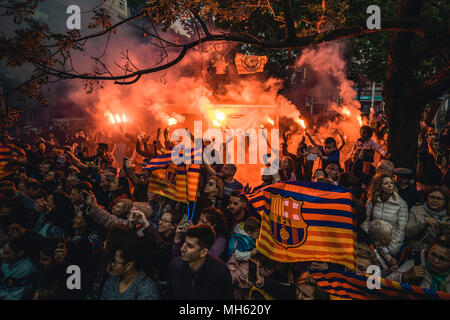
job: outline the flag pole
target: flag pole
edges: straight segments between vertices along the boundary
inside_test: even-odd
[[[186,198],[187,204],[188,220],[191,221],[190,207],[189,194],[189,190],[188,192],[189,187],[188,182],[188,170],[186,158],[186,154],[184,151],[183,154],[185,167],[186,181]]]

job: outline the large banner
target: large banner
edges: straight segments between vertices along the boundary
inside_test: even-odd
[[[258,251],[271,259],[281,262],[318,261],[335,263],[343,265],[354,271],[356,246],[356,219],[354,213],[353,195],[349,189],[337,186],[319,183],[295,181],[287,181],[274,184],[247,195],[250,202],[262,217],[262,223],[260,235],[256,245]]]
[[[151,159],[149,163],[144,166],[143,170],[147,170],[151,171],[150,181],[148,187],[148,191],[180,202],[187,203],[190,201],[196,201],[196,197],[200,174],[200,164],[180,164],[178,165],[172,162],[171,153],[165,153],[165,154],[157,156]],[[193,148],[190,155],[185,155],[193,158],[201,156],[201,151],[196,151],[195,156]]]

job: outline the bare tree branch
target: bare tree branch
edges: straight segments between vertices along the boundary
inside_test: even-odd
[[[192,11],[192,13],[199,22],[206,36],[211,35],[209,29],[207,27],[205,22],[201,18],[198,14],[198,13]]]
[[[76,74],[64,72],[47,66],[33,60],[33,59],[22,54],[27,60],[41,68],[49,71],[53,75],[60,76],[66,78],[76,78],[90,80],[123,80],[137,77],[140,74],[146,74],[156,72],[167,69],[181,61],[188,50],[206,42],[222,41],[231,42],[244,43],[270,49],[276,49],[301,48],[329,41],[344,39],[379,32],[385,32],[390,31],[399,32],[403,31],[415,33],[423,38],[434,30],[428,30],[428,24],[423,24],[423,19],[400,18],[394,19],[383,19],[382,29],[376,29],[370,30],[364,25],[357,25],[341,28],[294,39],[292,40],[287,39],[277,42],[265,42],[254,38],[224,33],[220,34],[211,34],[186,44],[179,45],[182,49],[176,58],[171,61],[159,66],[141,70],[125,75],[127,76],[98,77],[87,74]]]
[[[446,89],[450,88],[450,63],[446,62],[448,63],[438,72],[417,86],[409,90],[407,94],[407,99],[409,104],[414,105],[422,106],[431,101],[439,97]]]
[[[285,29],[286,39],[289,41],[294,41],[296,37],[295,27],[294,22],[292,7],[291,0],[283,0],[284,16]]]

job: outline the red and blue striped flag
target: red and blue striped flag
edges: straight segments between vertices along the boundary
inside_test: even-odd
[[[143,170],[149,170],[151,175],[148,187],[148,191],[180,202],[187,203],[190,201],[196,201],[197,192],[200,174],[200,165],[198,163],[202,155],[202,149],[192,149],[184,155],[185,163],[189,156],[190,164],[183,163],[175,164],[172,160],[172,153],[166,153],[152,158],[143,168]],[[182,148],[178,156],[183,157]]]
[[[311,276],[314,277],[318,285],[334,299],[357,300],[392,300],[390,299],[401,300],[405,299],[412,300],[450,300],[450,293],[446,293],[423,288],[382,278],[380,278],[380,289],[369,289],[367,283],[369,275],[359,275],[354,273],[337,270],[328,270],[324,271],[310,271]]]
[[[250,202],[260,214],[262,218],[261,232],[256,245],[258,251],[271,259],[281,262],[318,261],[341,264],[353,270],[355,265],[356,227],[354,209],[353,196],[350,190],[342,187],[319,183],[295,181],[287,181],[273,184],[246,196]]]

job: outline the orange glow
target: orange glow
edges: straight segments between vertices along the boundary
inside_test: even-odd
[[[348,116],[352,115],[351,114],[350,110],[348,109],[346,108],[348,107],[344,107],[342,110],[342,113]]]
[[[358,116],[356,117],[359,123],[360,127],[362,126],[362,120],[360,115],[356,115]]]
[[[215,126],[220,127],[221,126],[219,122],[220,121],[218,121],[215,119],[212,120],[212,121],[214,125]]]
[[[171,126],[176,124],[177,122],[177,120],[176,119],[171,117],[171,118],[168,119],[168,125]]]
[[[297,118],[299,119],[295,120],[298,124],[300,124],[303,129],[306,129],[305,121],[303,119]]]
[[[268,121],[273,127],[274,123],[274,122],[269,116]]]
[[[127,119],[125,114],[122,114],[122,120],[125,124],[127,121]]]
[[[216,114],[216,120],[220,122],[223,122],[225,119],[225,114],[223,112],[217,111]]]
[[[117,122],[117,123],[121,123],[121,120],[119,115],[117,114],[116,113],[115,118]]]
[[[115,124],[115,120],[113,115],[110,113],[109,114],[110,122],[113,124]]]

